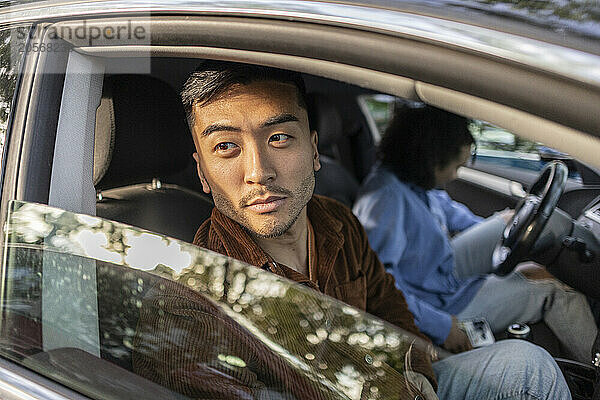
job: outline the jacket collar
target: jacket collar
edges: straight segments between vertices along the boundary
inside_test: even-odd
[[[217,236],[219,241],[225,249],[225,254],[230,257],[237,259],[252,265],[261,267],[263,265],[273,261],[271,257],[259,247],[246,230],[239,224],[223,214],[215,207],[212,212],[211,217],[211,226],[209,235],[213,233]]]
[[[344,244],[344,237],[342,233],[343,223],[330,211],[326,207],[320,196],[315,195],[308,204],[307,213],[313,227],[317,252],[318,268],[317,273],[320,286],[322,291],[326,287],[334,267],[339,252]]]
[[[341,232],[343,225],[341,221],[327,209],[318,195],[314,195],[308,203],[307,213],[313,227],[315,238],[315,244],[317,252],[318,269],[317,274],[320,285],[324,288],[333,269],[336,258],[344,243],[344,238]],[[247,231],[239,224],[223,214],[215,207],[212,212],[211,219],[211,225],[209,235],[215,234],[225,249],[225,254],[231,257],[258,267],[265,267],[265,265],[273,264],[273,259],[255,242]]]

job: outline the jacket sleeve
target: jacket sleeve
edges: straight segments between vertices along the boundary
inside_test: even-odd
[[[407,264],[403,260],[405,250],[409,241],[405,228],[406,222],[405,217],[406,211],[405,200],[396,190],[392,190],[387,187],[382,187],[377,190],[364,194],[357,202],[353,210],[367,233],[370,246],[377,254],[381,262],[387,267],[388,271],[393,270],[392,266],[399,266]],[[409,309],[413,314],[416,325],[437,344],[442,344],[446,339],[450,331],[452,319],[451,315],[434,307],[428,303],[411,294],[409,290],[405,290],[406,284],[401,275],[409,271],[398,270],[394,275],[396,287],[402,291],[407,301]]]
[[[452,200],[445,190],[435,190],[433,194],[435,195],[446,217],[448,231],[452,233],[460,232],[484,220],[483,218],[474,214],[468,207],[461,203]]]
[[[366,311],[383,319],[398,327],[407,331],[421,338],[426,347],[430,345],[430,340],[419,331],[402,292],[396,288],[393,276],[386,272],[375,252],[370,248],[367,236],[359,221],[354,217],[354,224],[358,234],[363,273],[366,279],[367,295]],[[429,356],[421,345],[413,353],[411,361],[414,370],[426,376],[434,388],[437,388],[437,384]]]
[[[270,392],[275,398],[326,399],[327,391],[273,351],[253,334],[224,313],[206,297],[180,284],[166,280],[159,280],[149,291],[143,300],[134,340],[132,359],[135,373],[177,392],[196,399],[234,399],[265,398]],[[236,359],[237,363],[229,363],[222,355]]]
[[[452,323],[452,315],[437,308],[402,289],[404,283],[400,280],[396,279],[396,286],[403,292],[409,308],[414,317],[415,323],[423,333],[427,335],[436,345],[440,345],[444,343],[450,331]]]

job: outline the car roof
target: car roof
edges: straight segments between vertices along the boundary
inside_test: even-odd
[[[126,5],[137,8],[155,4],[157,10],[166,4],[177,8],[183,6],[200,9],[209,3],[214,11],[235,7],[248,10],[273,10],[292,11],[302,4],[312,4],[314,9],[321,9],[322,13],[327,14],[332,5],[361,7],[406,12],[457,21],[545,40],[591,52],[600,54],[600,46],[597,41],[600,37],[600,3],[583,0],[572,0],[567,3],[557,0],[538,2],[526,0],[379,0],[309,1],[305,0],[255,1],[240,0],[219,2],[170,0],[153,2],[137,1],[133,0],[125,1],[109,1],[119,8]],[[29,0],[0,0],[0,7],[22,10],[37,8],[48,8],[69,4],[75,11],[83,5],[99,5],[107,2],[101,1],[76,1],[54,0],[47,1]]]
[[[473,24],[515,34],[519,34],[541,40],[545,40],[568,46],[581,46],[582,50],[598,52],[599,47],[597,41],[600,37],[600,3],[581,0],[572,0],[568,2],[553,0],[543,2],[527,0],[436,0],[432,1],[416,0],[362,0],[358,1],[348,0],[347,3],[368,5],[401,11],[416,13]]]
[[[543,18],[536,13],[533,19],[528,13],[531,7],[512,12],[506,7],[493,6],[485,7],[478,1],[443,1],[369,0],[338,2],[325,1],[285,0],[276,1],[266,0],[223,0],[217,3],[210,0],[121,0],[79,1],[51,0],[36,2],[24,2],[0,8],[0,22],[21,22],[81,16],[101,16],[152,13],[240,16],[315,22],[326,25],[336,25],[412,38],[505,59],[600,87],[600,39],[600,22],[593,12],[584,13],[587,17],[582,17],[582,23],[576,23],[572,14],[564,14],[571,17],[555,17],[552,12],[542,13]],[[522,1],[517,4],[528,4]]]

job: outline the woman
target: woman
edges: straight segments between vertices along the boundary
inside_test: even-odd
[[[363,183],[353,210],[367,231],[370,243],[405,295],[418,327],[435,342],[454,352],[466,351],[472,347],[458,321],[478,317],[486,318],[494,332],[504,331],[509,324],[516,322],[535,323],[543,319],[575,360],[588,362],[597,329],[585,297],[545,274],[543,279],[531,279],[520,272],[514,272],[505,277],[493,275],[492,252],[510,215],[498,214],[485,220],[474,215],[463,205],[452,200],[445,191],[437,189],[456,178],[457,169],[468,160],[473,141],[465,118],[431,107],[398,109],[379,146],[379,162]]]

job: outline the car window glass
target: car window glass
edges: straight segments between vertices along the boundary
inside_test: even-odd
[[[476,164],[486,164],[519,168],[538,172],[541,171],[548,162],[554,160],[560,160],[566,163],[569,168],[569,178],[576,180],[581,182],[581,176],[571,162],[571,157],[567,154],[546,146],[538,142],[533,142],[519,137],[505,130],[483,121],[476,120],[472,120],[469,126],[469,128],[477,144],[476,157]]]
[[[336,300],[271,273],[184,242],[100,218],[69,212],[44,205],[12,201],[9,211],[4,256],[3,315],[0,349],[2,355],[94,398],[127,397],[133,394],[154,393],[152,397],[177,398],[182,394],[194,398],[387,399],[410,398],[404,375],[406,353],[418,348],[436,358],[439,351],[410,334]],[[81,303],[85,312],[77,313],[67,304]],[[95,292],[90,293],[86,282],[97,281]]]
[[[18,27],[8,27],[0,28],[0,163],[2,162],[3,152],[8,124],[9,117],[12,107],[12,103],[16,85],[17,78],[22,62],[28,34],[29,26],[20,26]]]
[[[393,115],[396,98],[393,96],[381,94],[374,95],[360,95],[358,98],[358,102],[364,115],[367,120],[374,139],[375,143],[378,144],[387,126]]]
[[[567,154],[546,146],[538,142],[533,142],[519,137],[506,130],[480,120],[471,120],[469,126],[476,143],[475,167],[496,166],[519,168],[536,172],[541,171],[549,161],[558,159],[564,161],[569,168],[569,178],[581,181],[581,176],[571,162],[571,157]],[[424,104],[387,95],[377,94],[375,95],[360,95],[358,101],[369,123],[375,142],[379,141],[392,117],[394,112],[394,108],[399,106],[418,107]]]

